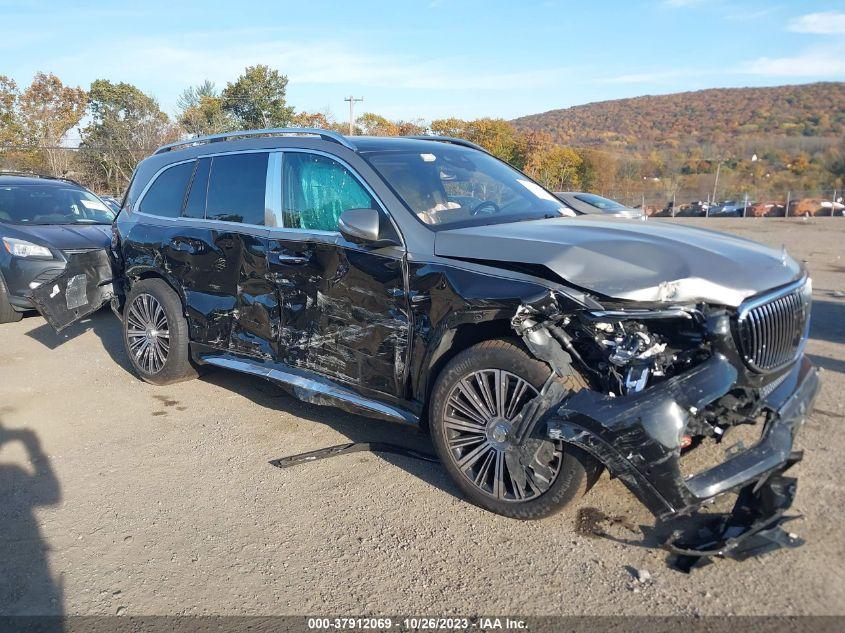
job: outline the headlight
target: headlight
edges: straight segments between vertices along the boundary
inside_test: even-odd
[[[24,240],[6,237],[2,240],[6,249],[12,256],[24,258],[46,258],[53,259],[53,255],[49,249],[43,246],[40,246]]]

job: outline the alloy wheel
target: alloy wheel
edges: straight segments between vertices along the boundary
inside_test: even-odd
[[[170,347],[170,340],[167,316],[162,304],[153,295],[142,293],[135,297],[129,307],[127,314],[126,333],[129,351],[133,356],[137,365],[148,374],[155,374],[162,370],[167,360]]]
[[[465,478],[483,493],[501,501],[524,502],[537,497],[547,491],[557,478],[562,462],[562,444],[558,442],[530,437],[520,439],[525,431],[520,413],[527,402],[538,395],[538,391],[528,382],[512,373],[498,369],[483,369],[466,375],[453,387],[446,401],[444,425],[449,453],[455,465]]]

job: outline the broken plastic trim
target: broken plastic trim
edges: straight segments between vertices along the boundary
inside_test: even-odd
[[[379,442],[357,442],[338,445],[290,456],[270,460],[270,464],[279,468],[286,468],[333,457],[358,452],[368,451],[375,453],[387,453],[400,455],[438,464],[440,460],[434,455],[394,444]]]
[[[707,563],[712,556],[725,557],[740,561],[784,547],[791,548],[799,547],[805,542],[782,529],[782,524],[800,517],[784,515],[793,503],[797,487],[797,479],[783,476],[786,471],[803,458],[802,452],[793,452],[783,465],[757,481],[748,484],[739,491],[735,504],[731,512],[713,515],[704,527],[699,527],[696,534],[686,534],[676,529],[663,545],[675,556],[670,565],[682,572],[689,573],[693,568]],[[679,521],[690,522],[690,517],[663,523],[662,527],[670,527]]]
[[[97,310],[114,296],[113,274],[110,256],[107,248],[70,255],[64,273],[50,282],[44,284],[31,292],[31,300],[36,308],[57,332],[64,329],[76,321],[89,315]]]

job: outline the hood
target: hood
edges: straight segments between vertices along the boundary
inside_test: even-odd
[[[610,218],[590,218],[581,217],[531,221],[438,231],[434,249],[438,256],[543,265],[571,284],[611,298],[648,302],[704,302],[735,307],[748,297],[791,282],[804,273],[802,267],[784,251],[776,250],[742,238],[713,231],[657,221],[635,222]]]
[[[111,225],[77,225],[32,225],[8,224],[3,226],[4,233],[17,238],[31,241],[40,245],[48,246],[60,250],[72,250],[109,247],[111,240]]]

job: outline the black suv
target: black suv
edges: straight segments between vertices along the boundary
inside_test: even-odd
[[[109,244],[114,213],[94,194],[72,180],[20,173],[0,172],[0,323],[19,321],[24,311],[34,309],[29,296],[32,290],[51,281],[63,272],[69,256],[87,251],[100,250]]]
[[[332,405],[428,430],[444,467],[473,502],[504,515],[528,519],[550,513],[587,488],[603,465],[622,479],[657,516],[665,517],[697,507],[705,500],[730,490],[765,490],[789,464],[792,440],[818,388],[816,373],[802,354],[809,320],[810,283],[803,268],[788,255],[739,238],[675,225],[598,217],[573,218],[571,210],[541,186],[478,147],[459,139],[346,137],[319,129],[251,131],[190,140],[162,148],[138,166],[114,227],[111,254],[83,254],[70,263],[57,292],[35,291],[41,310],[58,327],[110,300],[123,323],[126,350],[140,377],[161,385],[194,377],[199,365],[227,368],[275,381],[309,402]],[[692,473],[684,472],[685,456],[699,446],[729,440],[739,427],[755,432],[753,447]],[[754,516],[776,521],[783,509],[766,507]]]

